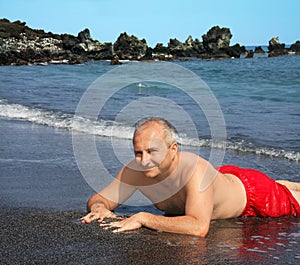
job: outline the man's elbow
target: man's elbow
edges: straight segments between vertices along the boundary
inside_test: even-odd
[[[209,225],[204,225],[206,226],[201,225],[197,225],[193,230],[191,234],[195,236],[202,237],[206,237],[209,231]]]
[[[204,237],[203,238],[207,236],[208,232],[208,229],[207,231],[205,230],[206,231],[201,230],[197,230],[193,232],[192,235],[200,237]]]

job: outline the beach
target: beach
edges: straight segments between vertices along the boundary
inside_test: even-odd
[[[1,212],[0,216],[1,230],[1,264],[86,264],[90,263],[105,264],[261,264],[296,264],[300,257],[299,245],[300,241],[299,229],[300,225],[300,219],[295,217],[273,218],[240,218],[225,220],[212,221],[211,229],[207,238],[200,238],[192,236],[172,234],[154,231],[144,228],[134,231],[118,234],[114,234],[99,227],[97,223],[86,225],[81,224],[79,219],[86,213],[85,206],[88,197],[94,192],[84,180],[76,167],[71,146],[70,135],[66,132],[42,126],[20,121],[1,121],[1,151],[7,160],[1,159]],[[154,208],[146,205],[138,207],[127,205],[118,208],[116,213],[123,216],[129,215],[138,211],[156,212]],[[9,143],[5,130],[14,141]],[[15,158],[11,159],[12,149]]]
[[[114,68],[106,62],[82,65],[0,67],[0,74],[0,207],[1,237],[0,264],[85,264],[89,263],[110,264],[297,264],[300,259],[300,219],[295,217],[267,218],[241,218],[213,221],[207,238],[165,233],[144,228],[134,231],[118,234],[103,230],[97,224],[83,225],[79,220],[86,212],[86,201],[95,192],[78,166],[73,147],[71,122],[78,102],[89,85],[100,75]],[[234,60],[212,61],[193,60],[178,63],[197,73],[206,81],[218,100],[226,121],[228,144],[222,164],[232,164],[259,169],[275,179],[290,179],[299,182],[299,71],[297,66],[300,62],[298,56],[282,58],[255,58],[250,61]],[[104,118],[96,122],[96,130],[85,121],[78,124],[73,134],[94,135],[101,159],[112,175],[117,173],[121,166],[121,159],[115,157],[112,151],[129,150],[131,142],[127,137],[132,122],[122,117],[122,124],[113,122],[122,109],[130,115],[137,110],[125,109],[124,104],[128,104],[138,96],[166,96],[172,88],[147,82],[141,82],[121,91],[111,102],[116,101],[116,106],[103,113]],[[199,139],[183,138],[185,144],[181,145],[181,149],[195,152],[208,159],[210,155],[209,129],[200,127],[195,118]],[[118,215],[126,216],[142,210],[162,215],[145,201],[136,198],[115,210]],[[193,111],[182,99],[182,105],[192,117]],[[91,160],[88,168],[92,168],[96,165]],[[106,134],[113,128],[113,135]]]
[[[295,218],[284,218],[277,220],[248,220],[250,219],[219,221],[213,222],[208,238],[199,238],[190,236],[170,234],[148,230],[144,228],[140,230],[119,234],[114,234],[99,228],[98,224],[84,225],[78,223],[78,218],[84,213],[79,211],[50,211],[28,208],[11,208],[1,207],[1,264],[124,264],[265,264],[297,264],[300,258],[298,245],[300,240],[292,233],[298,233],[299,221]]]

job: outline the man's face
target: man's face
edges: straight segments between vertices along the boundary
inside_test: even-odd
[[[146,177],[154,178],[161,174],[166,172],[170,168],[172,161],[172,153],[171,146],[167,146],[165,140],[165,136],[160,125],[156,124],[146,127],[139,132],[135,134],[134,141],[133,140],[134,145],[135,159],[138,166],[139,170],[143,172]]]

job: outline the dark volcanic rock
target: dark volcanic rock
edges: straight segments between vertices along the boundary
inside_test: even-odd
[[[75,45],[79,43],[79,41],[75,36],[68,34],[63,34],[61,35],[62,43],[62,48],[65,50],[72,50],[72,49]]]
[[[165,47],[161,44],[157,44],[157,46],[153,49],[157,56],[163,54],[167,55],[171,55],[173,57],[191,57],[208,58],[206,59],[215,58],[228,58],[232,57],[239,58],[241,54],[246,52],[245,47],[238,44],[236,44],[233,46],[229,46],[231,37],[232,36],[228,28],[221,28],[217,26],[209,30],[207,34],[203,35],[203,43],[197,39],[193,40],[192,36],[189,36],[185,42],[181,42],[175,38],[174,39],[170,39],[167,47]]]
[[[28,38],[29,40],[33,40],[37,37],[44,37],[60,39],[58,34],[54,34],[50,32],[45,34],[44,30],[35,30],[28,27],[25,22],[18,21],[12,22],[11,22],[7,19],[0,19],[0,38],[4,38],[5,39],[10,38],[14,38],[18,39],[22,38],[21,36],[25,34]]]
[[[198,57],[202,54],[205,53],[205,50],[202,43],[197,39],[193,40],[192,36],[189,36],[187,40],[183,43],[179,41],[175,38],[176,39],[170,39],[170,40],[168,44],[169,53],[174,56],[177,57]]]
[[[277,56],[284,55],[288,54],[288,50],[286,49],[285,48],[285,44],[279,42],[279,38],[278,37],[273,37],[269,42],[269,44],[268,48],[269,52],[268,56],[271,57]]]
[[[117,40],[114,44],[113,46],[114,52],[118,57],[120,59],[138,60],[143,58],[145,55],[148,48],[147,44],[145,39],[140,40],[136,37],[132,35],[132,36],[127,35],[126,31],[125,33],[121,33]]]
[[[64,34],[60,35],[51,33],[52,32],[46,33],[42,30],[34,30],[27,27],[25,22],[15,21],[17,22],[11,22],[6,19],[0,19],[0,65],[19,65],[31,63],[52,62],[56,63],[60,61],[64,63],[78,63],[94,59],[111,59],[113,54],[112,49],[112,44],[108,43],[102,44],[98,41],[91,38],[90,31],[86,29],[79,33],[77,37],[69,34]]]
[[[111,60],[111,63],[116,64],[125,59],[132,60],[151,60],[155,59],[164,60],[170,60],[174,58],[187,59],[184,57],[196,57],[204,59],[219,58],[240,58],[240,55],[246,52],[245,47],[238,44],[230,46],[230,42],[232,35],[229,28],[221,28],[217,26],[212,27],[207,33],[202,36],[202,43],[198,38],[194,39],[190,35],[184,43],[174,38],[169,40],[167,47],[159,42],[154,48],[148,47],[147,43],[145,39],[139,39],[135,36],[130,36],[125,32],[120,35],[114,44],[110,43],[101,43],[97,40],[92,39],[90,32],[87,28],[80,32],[75,36],[68,34],[55,34],[41,30],[32,29],[27,26],[25,22],[16,21],[12,22],[6,19],[0,19],[0,65],[16,65],[42,63],[79,63],[91,60]],[[292,45],[290,49],[285,49],[285,44],[281,44],[278,38],[272,38],[269,43],[269,56],[276,56],[286,54],[290,52],[300,53],[300,45],[299,41]],[[261,47],[257,47],[254,53],[264,52]],[[254,55],[248,52],[246,56],[249,58]]]
[[[294,53],[300,54],[300,41],[299,40],[297,41],[293,44],[291,45],[290,50],[292,52],[296,52]]]
[[[84,42],[88,40],[91,40],[92,39],[90,33],[89,29],[84,29],[84,30],[78,33],[78,37],[77,37],[80,42]]]
[[[254,57],[254,53],[251,49],[250,52],[249,50],[246,56],[246,58],[253,58]]]
[[[111,42],[109,42],[101,44],[100,50],[97,52],[95,52],[94,57],[95,60],[109,60],[113,58],[113,46]]]
[[[174,55],[178,57],[187,57],[187,54],[185,54],[186,49],[187,49],[186,45],[185,45],[181,42],[175,38],[174,39],[170,39],[168,45],[168,53]]]
[[[269,42],[268,50],[271,52],[274,51],[280,51],[284,50],[285,46],[285,44],[284,43],[280,43],[279,41],[279,37],[273,37]]]
[[[206,51],[206,54],[207,58],[231,58],[229,57],[239,58],[241,54],[246,52],[246,50],[244,46],[240,46],[239,44],[235,44],[234,46],[229,46],[232,35],[229,28],[221,28],[218,26],[213,26],[207,33],[202,36],[203,42],[203,46]]]
[[[263,47],[259,46],[255,48],[254,53],[262,54],[266,52],[261,48]]]
[[[235,44],[235,45],[225,48],[224,48],[220,50],[224,50],[228,56],[229,55],[231,57],[237,58],[241,58],[240,57],[241,54],[246,52],[246,48],[243,46],[238,45],[240,44]]]
[[[229,46],[232,35],[229,28],[221,28],[218,26],[213,26],[207,33],[202,36],[203,41],[203,45],[207,52],[209,52],[213,54],[218,54],[220,50],[221,49],[228,48]]]
[[[169,51],[168,47],[163,46],[163,44],[161,43],[157,43],[153,50],[154,53],[162,53],[167,54]]]

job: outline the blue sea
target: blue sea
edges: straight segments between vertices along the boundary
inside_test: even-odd
[[[90,62],[77,65],[46,65],[4,66],[0,68],[0,194],[1,204],[8,207],[30,207],[63,210],[84,210],[87,199],[98,189],[105,185],[132,156],[131,140],[134,123],[140,118],[149,115],[159,115],[168,119],[174,124],[178,132],[181,150],[194,152],[211,161],[212,151],[217,154],[218,159],[211,162],[215,165],[230,164],[258,169],[275,179],[288,179],[300,182],[299,164],[300,156],[300,56],[294,55],[270,58],[263,54],[250,59],[200,60],[201,59],[177,60],[163,64],[163,71],[155,70],[159,62],[134,62],[124,61],[122,66],[113,66],[107,61]],[[287,230],[272,231],[272,243],[258,245],[253,247],[253,240],[270,237],[270,231],[266,230],[264,220],[255,222],[256,234],[250,234],[248,238],[252,243],[244,246],[245,251],[271,256],[269,245],[275,246],[275,258],[288,257],[292,262],[300,257],[299,246],[299,219],[288,219],[287,226],[281,225],[285,220],[272,221]],[[142,195],[136,195],[124,206],[117,210],[121,214],[143,210],[158,213]],[[220,251],[233,251],[238,239],[231,239],[220,246],[214,246]],[[122,70],[135,66],[134,78],[122,74]],[[239,228],[240,222],[229,221],[230,227]],[[278,247],[283,237],[287,240],[281,251]],[[201,83],[204,88],[195,87],[196,82]],[[97,155],[93,154],[93,143],[96,147]],[[192,76],[199,81],[192,83]],[[179,83],[185,87],[175,87]],[[219,134],[226,139],[219,139]],[[216,115],[218,122],[214,125]],[[160,80],[171,80],[169,83]],[[146,76],[153,78],[142,79]],[[95,106],[93,101],[99,102]]]
[[[174,125],[181,127],[180,141],[183,149],[196,152],[208,159],[212,148],[213,129],[204,110],[191,101],[189,97],[184,96],[182,90],[165,83],[153,82],[161,79],[156,76],[151,80],[139,80],[131,84],[131,79],[125,80],[123,84],[129,84],[126,88],[119,89],[111,95],[107,96],[107,90],[119,85],[114,83],[107,89],[98,88],[99,97],[107,101],[94,122],[87,117],[81,117],[74,122],[80,101],[88,90],[97,80],[109,73],[115,80],[119,80],[118,71],[118,66],[112,66],[106,60],[78,65],[10,66],[0,67],[0,101],[1,141],[7,141],[6,137],[13,137],[6,130],[4,124],[27,127],[34,131],[44,129],[71,137],[75,131],[88,136],[92,135],[102,142],[112,142],[117,146],[125,146],[125,150],[128,154],[133,125],[139,118],[149,115],[159,115],[172,121]],[[224,121],[225,157],[216,164],[234,164],[259,169],[276,179],[288,179],[299,180],[300,138],[300,56],[286,56],[269,58],[265,55],[256,55],[254,59],[203,60],[193,59],[186,61],[175,61],[164,67],[181,66],[175,71],[190,71],[201,79],[215,100],[212,104],[217,104]],[[132,64],[140,71],[149,71],[149,67],[155,67],[157,62],[125,62],[121,67]],[[107,169],[116,173],[121,165],[119,159],[105,161]],[[0,158],[4,168],[8,158],[3,151]],[[11,162],[18,161],[19,152],[9,158]],[[53,156],[59,155],[61,150],[57,149]],[[195,133],[188,131],[194,125]],[[220,150],[224,151],[224,145],[220,145]],[[180,108],[186,116],[180,115]],[[195,89],[192,96],[199,92]],[[7,147],[13,153],[12,146]],[[145,75],[141,72],[141,79]],[[162,77],[168,73],[161,73]],[[167,100],[176,104],[169,104]],[[5,146],[5,142],[0,145]]]

